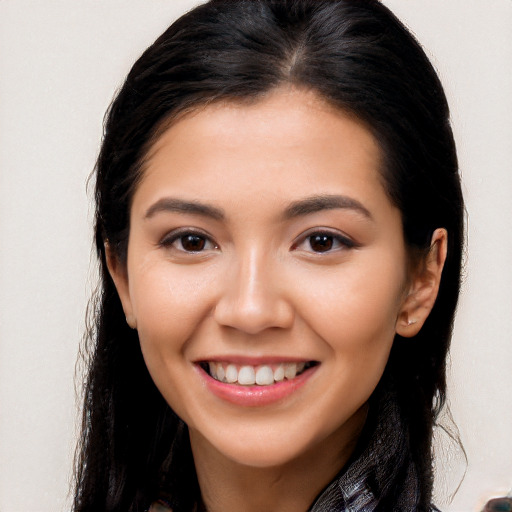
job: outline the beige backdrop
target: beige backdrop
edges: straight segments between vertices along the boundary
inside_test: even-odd
[[[102,132],[102,117],[116,88],[139,53],[180,13],[198,2],[189,0],[0,0],[0,512],[62,512],[69,509],[68,489],[75,432],[76,409],[73,380],[75,362],[90,282],[90,208],[85,191],[86,178],[93,166]],[[512,169],[512,0],[389,0],[385,1],[422,41],[441,75],[451,104],[468,211],[469,238],[466,275],[453,346],[450,379],[450,400],[469,458],[466,478],[451,505],[444,505],[448,489],[452,490],[462,472],[460,458],[442,443],[437,490],[444,511],[478,511],[485,497],[512,489]]]

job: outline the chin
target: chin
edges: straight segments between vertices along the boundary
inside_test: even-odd
[[[222,453],[233,462],[240,465],[259,469],[272,468],[283,466],[298,458],[299,454],[296,449],[292,449],[286,450],[286,447],[281,444],[280,449],[276,450],[275,447],[271,446],[266,442],[261,445],[254,445],[251,447],[245,447],[241,449],[232,447],[222,450]]]
[[[309,435],[299,428],[294,432],[289,429],[272,429],[267,427],[231,430],[229,436],[220,436],[218,430],[210,436],[206,435],[196,434],[191,430],[191,438],[198,436],[202,438],[202,444],[206,443],[218,455],[242,466],[257,468],[273,468],[283,466],[312,451],[312,446],[318,446],[322,442],[315,442],[315,436]]]

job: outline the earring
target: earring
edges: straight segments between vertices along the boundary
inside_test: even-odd
[[[417,319],[408,319],[407,324],[407,326],[413,325],[417,323]]]

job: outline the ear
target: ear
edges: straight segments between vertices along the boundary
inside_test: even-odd
[[[433,234],[429,251],[425,259],[415,271],[410,283],[408,293],[403,303],[397,318],[396,329],[396,333],[404,337],[411,337],[416,335],[421,329],[432,309],[436,300],[440,285],[442,272],[446,258],[447,252],[447,239],[448,235],[446,229],[439,227]]]
[[[130,296],[127,268],[126,264],[120,261],[118,257],[106,241],[105,246],[106,261],[108,270],[113,280],[120,298],[127,323],[133,330],[137,328],[136,316],[134,315],[133,308]]]

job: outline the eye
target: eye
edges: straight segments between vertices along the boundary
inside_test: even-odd
[[[218,249],[218,245],[208,236],[201,232],[188,231],[181,231],[171,233],[160,242],[160,245],[164,247],[187,253],[199,253],[210,250]]]
[[[314,232],[309,232],[298,241],[292,248],[294,250],[299,250],[321,254],[355,247],[356,243],[349,238],[339,233],[335,233],[328,231],[316,231]]]

